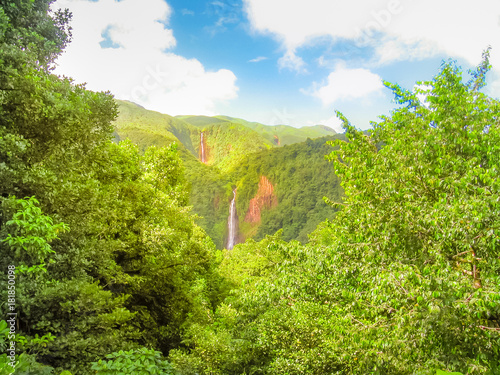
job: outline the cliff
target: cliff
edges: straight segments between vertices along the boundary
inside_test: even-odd
[[[265,176],[261,176],[259,183],[258,191],[254,198],[251,199],[249,203],[249,207],[245,217],[245,222],[252,223],[260,223],[261,219],[261,209],[269,209],[277,206],[278,203],[276,195],[274,193],[274,187],[270,181]]]

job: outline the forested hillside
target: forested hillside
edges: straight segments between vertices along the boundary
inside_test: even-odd
[[[176,142],[181,150],[186,150],[193,156],[201,161],[201,151],[202,133],[204,134],[205,156],[204,164],[215,166],[222,170],[226,170],[249,154],[254,152],[272,147],[271,143],[254,131],[237,123],[225,122],[223,124],[213,123],[206,124],[202,127],[196,126],[180,119],[156,112],[147,110],[133,103],[124,101],[117,101],[119,114],[114,123],[118,139],[130,139],[143,150],[152,145],[163,146]],[[186,156],[186,160],[192,160]]]
[[[190,164],[186,175],[191,184],[190,202],[193,206],[193,211],[201,216],[198,222],[207,232],[219,248],[223,247],[226,239],[229,210],[229,202],[232,197],[232,188],[237,187],[237,197],[236,202],[239,221],[239,243],[249,238],[259,239],[283,229],[283,238],[287,240],[297,239],[302,242],[307,242],[309,233],[322,221],[335,215],[335,209],[325,203],[323,197],[341,200],[342,190],[339,180],[325,157],[331,148],[327,143],[335,139],[346,139],[342,134],[334,137],[326,137],[288,146],[252,153],[227,173],[223,173],[216,169],[197,163]],[[269,205],[263,204],[259,211],[259,218],[250,217],[252,209],[251,201],[256,199],[262,177],[266,179],[271,186],[274,203]]]
[[[345,139],[345,135],[339,135],[332,137],[320,138],[301,143],[250,155],[246,160],[238,165],[232,172],[231,176],[238,189],[238,211],[242,213],[242,234],[245,239],[254,232],[253,238],[260,240],[268,234],[272,234],[283,228],[283,239],[288,241],[294,239],[304,242],[308,242],[308,234],[312,232],[320,222],[334,217],[335,209],[325,203],[323,198],[328,197],[335,200],[341,200],[343,194],[340,181],[325,158],[332,148],[326,143],[338,139]],[[272,184],[276,198],[275,206],[262,210],[261,220],[251,221],[244,217],[248,215],[250,202],[258,192],[259,182],[263,175]]]
[[[128,138],[138,145],[141,151],[145,151],[150,146],[156,146],[160,147],[168,145],[174,142],[196,156],[199,145],[199,134],[198,129],[187,123],[165,114],[147,110],[137,104],[130,102],[117,100],[119,115],[113,123],[116,130],[118,140],[124,139]]]
[[[50,0],[0,0],[0,269],[0,374],[95,375],[149,374],[175,375],[306,374],[376,374],[385,375],[500,374],[500,102],[482,93],[490,66],[488,49],[467,82],[453,60],[444,63],[435,78],[410,91],[386,81],[396,100],[396,108],[365,133],[357,129],[339,112],[346,133],[276,148],[260,133],[234,121],[198,126],[170,116],[155,114],[155,125],[140,118],[153,116],[133,103],[117,102],[110,93],[93,92],[53,73],[52,67],[70,40],[69,12],[49,12]],[[216,250],[224,239],[229,201],[235,197],[242,243],[229,250]],[[217,142],[235,151],[237,162],[224,158],[232,153],[213,153]],[[264,140],[243,158],[245,139]],[[208,147],[205,163],[199,152]],[[212,228],[213,240],[202,227]],[[204,210],[202,220],[194,212]]]

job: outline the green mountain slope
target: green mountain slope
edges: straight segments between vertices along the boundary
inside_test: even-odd
[[[221,123],[205,127],[203,131],[206,146],[206,156],[207,164],[214,165],[227,172],[244,160],[249,155],[253,153],[268,149],[273,147],[272,143],[259,134],[255,131],[237,123]]]
[[[188,115],[186,116],[176,116],[175,118],[179,119],[197,127],[204,127],[208,125],[222,123],[229,123],[233,121],[223,119],[221,118],[205,116],[192,116]]]
[[[308,138],[312,139],[337,134],[332,128],[322,125],[308,126],[297,128],[286,125],[266,125],[256,122],[251,122],[241,119],[224,116],[215,116],[219,119],[239,123],[256,131],[267,139],[282,146],[302,142]]]
[[[225,170],[232,168],[239,160],[243,160],[248,154],[272,147],[272,143],[253,130],[240,124],[204,116],[183,116],[191,122],[183,121],[180,117],[175,117],[148,110],[132,102],[117,100],[119,108],[119,115],[114,124],[118,140],[128,138],[138,145],[142,151],[152,145],[162,147],[177,141],[182,154],[188,152],[196,158],[201,159],[201,134],[203,132],[206,157],[206,164],[213,165]],[[186,161],[187,156],[183,156]]]
[[[268,141],[277,146],[282,146],[302,142],[308,138],[312,139],[337,134],[332,128],[322,125],[309,126],[298,128],[286,125],[266,125],[256,122],[251,122],[243,119],[226,116],[216,116],[212,117],[204,116],[177,116],[176,118],[184,121],[196,127],[202,127],[217,124],[222,124],[237,123],[255,131],[262,136]]]
[[[200,164],[186,169],[186,177],[191,183],[190,203],[193,207],[193,211],[202,217],[198,224],[204,228],[219,248],[223,247],[227,236],[227,223],[233,187],[237,188],[236,204],[239,221],[239,242],[249,238],[260,239],[281,229],[285,240],[297,239],[304,243],[308,241],[308,234],[322,221],[333,218],[335,211],[322,200],[325,196],[334,201],[341,201],[343,191],[330,163],[325,160],[325,155],[331,152],[333,148],[325,143],[334,139],[345,139],[344,135],[338,134],[283,147],[260,151],[249,155],[246,159],[241,161],[229,173],[222,173],[219,169]],[[273,191],[272,197],[264,197],[264,199],[274,199],[275,206],[270,207],[261,207],[259,220],[253,222],[248,220],[251,203],[259,193],[259,183],[264,178],[269,181]]]
[[[199,130],[190,124],[168,115],[153,111],[147,110],[140,106],[132,102],[117,100],[119,111],[119,115],[117,119],[114,123],[115,129],[120,139],[129,138],[143,150],[151,145],[163,146],[176,141],[194,155],[197,155],[197,140],[199,137]]]

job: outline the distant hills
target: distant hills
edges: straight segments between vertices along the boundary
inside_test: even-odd
[[[250,122],[242,119],[226,116],[216,116],[212,117],[204,116],[176,116],[176,118],[183,120],[195,126],[200,127],[216,124],[222,124],[227,123],[240,124],[255,131],[274,145],[281,146],[302,142],[308,138],[312,139],[337,134],[332,128],[323,125],[309,126],[298,128],[286,125],[266,125],[256,122]]]
[[[346,138],[328,127],[320,125],[297,128],[285,125],[272,126],[226,116],[171,116],[147,110],[136,104],[126,101],[118,101],[119,115],[114,125],[117,140],[128,138],[139,146],[142,151],[153,145],[160,147],[176,142],[186,168],[186,177],[190,185],[190,202],[194,212],[200,216],[199,223],[207,232],[219,248],[223,248],[227,234],[227,220],[233,188],[237,189],[236,204],[240,223],[239,242],[249,238],[259,239],[282,228],[284,240],[298,239],[306,243],[308,234],[319,223],[334,215],[334,210],[323,202],[323,196],[339,200],[342,190],[330,164],[325,160],[324,155],[332,151],[332,147],[325,144],[329,140]]]
[[[197,151],[199,135],[199,129],[188,123],[171,116],[157,112],[148,110],[132,102],[117,100],[119,111],[119,115],[114,124],[119,139],[129,138],[143,150],[151,145],[155,145],[160,147],[175,142],[179,143],[185,150],[189,151],[192,155],[196,155]]]

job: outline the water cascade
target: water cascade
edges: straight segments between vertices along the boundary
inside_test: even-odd
[[[226,249],[231,250],[235,246],[237,242],[238,228],[238,217],[236,211],[236,187],[233,191],[233,199],[231,200],[228,221],[228,236]]]
[[[202,163],[206,163],[205,156],[204,134],[205,133],[201,132],[200,137],[200,158]]]

